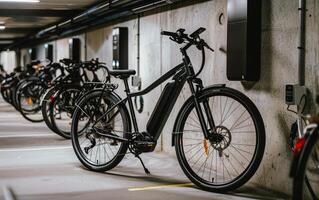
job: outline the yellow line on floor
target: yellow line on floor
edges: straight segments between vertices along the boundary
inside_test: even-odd
[[[129,188],[128,191],[143,191],[148,190],[161,189],[166,188],[181,187],[187,187],[195,185],[192,183],[183,183],[181,184],[175,184],[165,185],[153,186],[139,187],[133,188]]]

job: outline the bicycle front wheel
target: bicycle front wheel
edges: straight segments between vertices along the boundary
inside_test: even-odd
[[[174,132],[175,136],[175,148],[180,165],[184,172],[192,182],[202,189],[215,192],[224,192],[236,189],[248,181],[255,173],[262,159],[265,145],[265,133],[263,121],[258,110],[249,98],[238,91],[228,88],[215,88],[203,90],[202,94],[197,98],[203,110],[206,124],[209,128],[209,118],[207,113],[211,113],[215,127],[208,129],[209,138],[205,139],[195,107],[192,99],[188,100],[183,106],[177,119]]]
[[[318,129],[313,134],[308,137],[306,143],[301,152],[300,157],[298,169],[294,178],[293,185],[293,200],[308,200],[319,199],[319,140]]]

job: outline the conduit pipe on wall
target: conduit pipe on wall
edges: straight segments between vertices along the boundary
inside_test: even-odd
[[[49,27],[37,33],[36,34],[7,47],[11,49],[25,47],[45,42],[59,38],[81,33],[95,27],[99,27],[107,23],[109,23],[115,20],[122,19],[126,17],[136,16],[141,13],[157,8],[164,6],[171,5],[178,3],[182,3],[191,2],[196,3],[202,2],[208,0],[199,0],[197,1],[191,0],[128,0],[114,0],[110,1],[103,1],[99,4],[72,18],[59,23]]]
[[[298,7],[299,15],[299,21],[300,25],[299,32],[299,37],[298,56],[298,79],[300,87],[305,85],[305,43],[306,25],[306,0],[299,0],[299,9]]]
[[[137,75],[140,76],[140,15],[138,15],[137,24]]]

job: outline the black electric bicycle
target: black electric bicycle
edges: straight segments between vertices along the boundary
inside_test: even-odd
[[[145,89],[138,92],[131,93],[128,83],[128,78],[135,74],[135,70],[117,70],[109,71],[110,75],[123,80],[127,97],[122,100],[114,91],[117,87],[112,84],[105,84],[104,88],[96,89],[85,95],[77,105],[73,115],[71,138],[73,147],[78,158],[84,166],[93,171],[107,171],[118,165],[128,151],[133,154],[141,161],[146,173],[149,173],[139,155],[145,152],[153,152],[163,128],[182,89],[187,81],[192,95],[186,101],[177,115],[172,136],[172,144],[175,148],[178,160],[183,171],[192,182],[204,190],[219,192],[223,192],[235,189],[247,182],[255,173],[262,159],[265,145],[265,132],[262,118],[258,110],[251,100],[243,94],[222,84],[205,87],[198,76],[201,72],[205,64],[205,48],[212,50],[199,35],[204,32],[205,28],[200,28],[189,35],[185,34],[185,29],[180,29],[175,32],[162,32],[162,35],[169,36],[171,40],[179,44],[185,44],[180,48],[183,58],[183,62],[167,72]],[[165,81],[172,78],[166,85],[147,124],[145,133],[139,131],[131,97],[144,95]],[[202,53],[203,58],[200,70],[196,74],[186,50],[195,45]]]
[[[304,130],[300,130],[302,134],[297,139],[294,145],[294,157],[291,168],[290,175],[293,179],[293,200],[319,200],[319,126],[319,116],[317,115],[309,117],[310,116],[302,116],[303,120],[308,123]],[[319,96],[317,96],[317,103],[319,106]]]
[[[293,173],[293,200],[319,200],[319,135],[318,131],[319,117],[314,117],[311,119],[312,123],[305,127],[305,133],[304,137],[300,139],[296,145],[295,150],[300,149],[294,153],[299,155],[295,155],[294,166],[295,170]]]

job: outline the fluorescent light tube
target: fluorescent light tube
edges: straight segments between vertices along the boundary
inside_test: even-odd
[[[6,28],[5,25],[0,25],[0,30],[4,30]]]
[[[38,3],[41,1],[39,0],[0,0],[0,2],[16,3]]]

